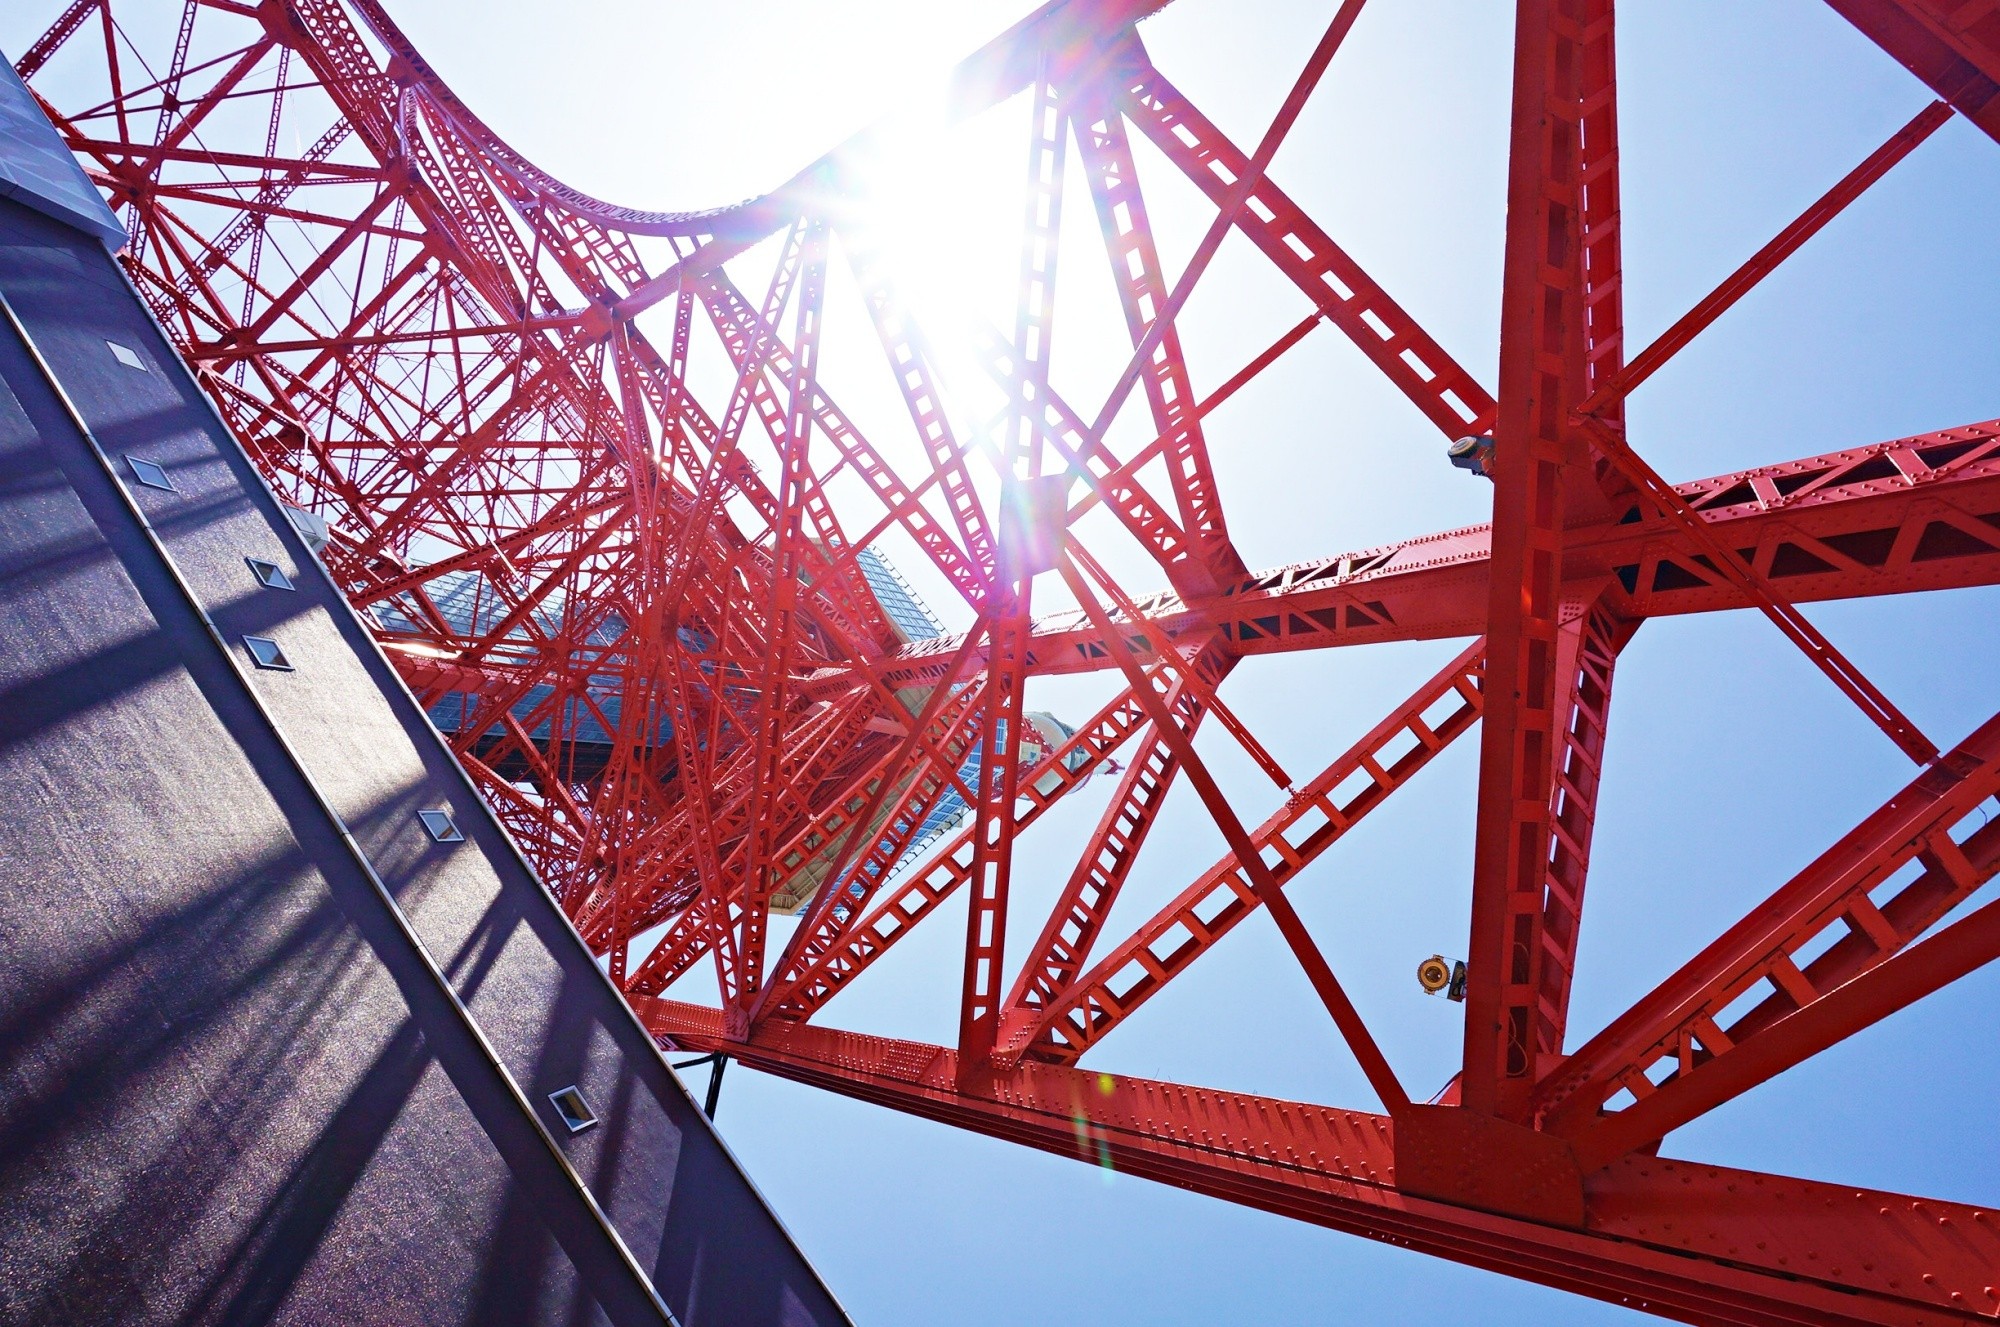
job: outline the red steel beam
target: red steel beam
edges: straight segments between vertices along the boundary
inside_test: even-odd
[[[1697,1114],[1685,1105],[1700,1089],[1666,1086],[1684,1080],[1715,1081],[1732,1073],[1728,1061],[1797,1017],[1906,949],[2000,869],[2000,824],[1988,824],[1979,806],[2000,791],[2000,716],[1979,728],[1687,964],[1577,1050],[1536,1089],[1536,1104],[1548,1127],[1600,1150],[1626,1139],[1625,1147],[1642,1146]],[[1635,1104],[1599,1120],[1600,1108],[1623,1088]],[[1913,880],[1891,886],[1892,876],[1913,862],[1923,867]]]
[[[888,891],[881,903],[849,920],[821,954],[770,1001],[771,1008],[782,1017],[805,1021],[942,906],[971,877],[975,838],[974,827],[968,827]],[[1013,833],[1017,837],[1061,797],[1081,783],[1145,724],[1147,715],[1130,688],[1113,699],[1022,782],[1013,811]]]
[[[1121,114],[1100,102],[1078,124],[1078,145],[1124,316],[1142,366],[1141,378],[1182,527],[1191,542],[1188,553],[1205,573],[1209,592],[1239,580],[1248,570],[1229,537],[1180,339],[1172,324],[1168,290]]]
[[[1321,772],[1303,784],[1249,836],[1253,859],[1269,859],[1272,884],[1280,890],[1478,720],[1485,644],[1481,640],[1468,648]],[[1212,866],[1040,1010],[1019,1034],[1029,1057],[1072,1064],[1266,902],[1243,866],[1244,859],[1232,852]]]
[[[1236,214],[1236,225],[1330,322],[1338,326],[1447,438],[1491,428],[1493,398],[1431,338],[1309,215],[1268,179],[1260,178]],[[1120,106],[1140,131],[1219,206],[1229,206],[1236,182],[1252,175],[1252,161],[1155,69],[1136,57],[1121,84]]]
[[[1519,1121],[1525,1115],[1536,1068],[1536,1026],[1546,951],[1543,933],[1553,785],[1567,685],[1558,690],[1565,517],[1589,479],[1586,448],[1568,416],[1589,395],[1590,331],[1585,312],[1594,275],[1585,265],[1583,215],[1590,178],[1616,180],[1615,135],[1593,132],[1613,90],[1611,0],[1559,5],[1552,0],[1518,0],[1516,14],[1513,101],[1501,314],[1501,360],[1492,470],[1494,493],[1488,594],[1486,697],[1481,735],[1460,1103],[1467,1110]]]
[[[1175,335],[1174,323],[1229,231],[1237,225],[1253,189],[1262,183],[1269,166],[1357,19],[1366,0],[1343,0],[1280,106],[1244,170],[1230,184],[1228,192],[1218,201],[1218,212],[1145,334],[1137,340],[1133,357],[1115,383],[1099,413],[1094,429],[1101,431],[1119,412],[1143,366],[1169,336]],[[1121,59],[1124,64],[1135,67],[1146,63],[1135,33]]]
[[[1102,633],[1107,648],[1151,720],[1153,729],[1178,757],[1185,775],[1221,834],[1250,887],[1274,922],[1381,1102],[1392,1111],[1408,1105],[1408,1096],[1367,1026],[1282,889],[1282,884],[1168,707],[1164,697],[1098,603],[1096,589],[1116,595],[1116,584],[1100,574],[1094,590],[1067,553],[1060,566],[1066,584]],[[1127,618],[1135,616],[1125,604]]]
[[[2000,584],[2000,419],[1684,483],[1678,490],[1705,522],[1792,603]],[[1142,612],[1171,637],[1218,631],[1236,653],[1255,654],[1392,641],[1478,635],[1485,625],[1490,528],[1478,525],[1257,573],[1228,597],[1193,602],[1168,591],[1138,601]],[[1571,597],[1606,582],[1607,603],[1622,617],[1637,619],[1752,607],[1746,592],[1711,566],[1666,520],[1634,503],[1616,520],[1565,531],[1563,595]],[[1093,672],[1110,665],[1097,634],[1077,613],[1038,621],[1034,635],[1037,672]],[[961,642],[951,636],[898,649],[874,667],[893,685],[941,680],[940,666]]]
[[[1580,1167],[1594,1169],[1608,1161],[1656,1143],[1661,1136],[1969,974],[2000,957],[2000,901],[1995,901],[1824,994],[1805,993],[1797,1010],[1752,1039],[1736,1043],[1729,1052],[1674,1076],[1631,1106],[1585,1128],[1572,1142]]]
[[[1621,369],[1594,382],[1591,396],[1579,407],[1581,414],[1600,414],[1635,389],[1843,211],[1851,203],[1951,118],[1951,107],[1939,101],[1921,111],[1846,176]]]
[[[1562,1057],[1571,988],[1575,970],[1616,659],[1639,624],[1608,611],[1601,597],[1565,600],[1559,613],[1556,658],[1556,737],[1548,788],[1549,849],[1543,873],[1539,915],[1523,943],[1536,946],[1535,989],[1528,1019],[1528,1046],[1538,1073]]]
[[[1076,94],[1057,52],[1044,51],[1031,89],[1029,146],[1014,335],[1009,351],[1018,388],[998,469],[1001,489],[993,616],[988,629],[987,684],[979,738],[980,769],[971,804],[972,856],[957,1040],[960,1079],[969,1084],[989,1070],[999,1035],[1005,979],[1004,964],[1023,747],[1034,578],[1050,564],[1046,548],[1060,538],[1060,531],[1038,528],[1046,517],[1033,496],[1043,485],[1043,413],[1037,404],[1049,396],[1049,379],[1071,104]]]
[[[2000,29],[1996,29],[1990,7],[1961,0],[1827,0],[1831,7],[1987,134],[2000,141]]]
[[[2000,1263],[2000,1221],[1967,1205],[1651,1157],[1625,1157],[1584,1181],[1584,1221],[1567,1228],[1409,1195],[1397,1187],[1396,1120],[1379,1115],[1025,1061],[969,1093],[959,1088],[955,1053],[946,1048],[794,1023],[770,1023],[748,1042],[724,1036],[716,1009],[642,997],[633,1003],[647,1026],[673,1048],[720,1052],[789,1079],[1101,1166],[1691,1323],[1773,1327],[1936,1326],[1992,1322],[1992,1269]]]
[[[1686,537],[1692,558],[1736,585],[1750,601],[1909,758],[1921,765],[1935,759],[1938,753],[1936,745],[1789,600],[1748,559],[1724,542],[1683,497],[1630,448],[1621,430],[1594,416],[1577,414],[1584,434],[1605,462]]]
[[[1179,759],[1161,736],[1149,727],[1142,735],[1096,827],[1050,912],[1042,933],[1023,964],[1003,1011],[1000,1053],[1017,1057],[1046,1010],[1068,992],[1093,948],[1178,775]],[[1185,686],[1175,683],[1167,702],[1190,738],[1206,712]]]

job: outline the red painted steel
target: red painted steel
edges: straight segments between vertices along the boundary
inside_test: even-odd
[[[1998,719],[1942,754],[1795,607],[1807,602],[2000,583],[2000,420],[1669,486],[1626,436],[1624,398],[1955,113],[2000,137],[2000,8],[1935,0],[1830,0],[1941,97],[1628,364],[1623,340],[1614,0],[1519,0],[1498,392],[1488,393],[1269,173],[1364,6],[1342,2],[1253,152],[1242,151],[1152,64],[1135,27],[1158,3],[1098,0],[1047,6],[962,63],[948,85],[949,122],[1023,105],[1030,166],[1013,333],[918,314],[897,242],[869,218],[867,171],[895,127],[861,134],[762,198],[709,212],[636,211],[571,190],[509,149],[438,79],[374,0],[189,0],[153,49],[136,46],[120,0],[74,0],[19,62],[132,230],[126,269],[277,492],[330,524],[325,561],[580,929],[664,1043],[724,1052],[805,1083],[1689,1322],[1921,1324],[2000,1317],[2000,1217],[1965,1206],[1659,1159],[1671,1130],[1996,956],[2000,904],[1947,919],[2000,869],[2000,831],[1978,809],[2000,790]],[[1627,1013],[1573,1047],[1568,1015],[1617,659],[1649,616],[1760,608],[1923,768],[1911,784]],[[1492,436],[1493,522],[1253,574],[1238,555],[1203,421],[1325,322],[1339,330],[1444,437]],[[1414,1104],[1290,900],[1312,862],[1475,726],[1481,747],[1464,1073],[1431,1103]],[[1267,911],[1385,1107],[1383,1116],[1093,1073],[1077,1062],[1256,911]],[[1293,780],[1224,697],[1239,661],[1257,654],[1448,637],[1470,644],[1314,778]],[[820,1011],[962,892],[969,898],[954,1048],[821,1028]],[[1065,179],[1082,181],[1132,355],[1105,402],[1069,398],[1054,348]],[[1184,309],[1230,231],[1303,300],[1302,319],[1244,365],[1197,364]],[[1119,898],[1169,799],[1185,785],[1229,850],[1136,926]],[[1124,766],[1046,917],[1019,916],[1016,842],[1074,789]],[[870,559],[889,541],[914,550],[974,624],[967,633],[913,640]],[[844,290],[896,388],[890,422],[858,409],[827,322]],[[1038,678],[1111,671],[1122,690],[1066,739],[1033,726]],[[1192,184],[1208,233],[1176,274],[1155,237],[1154,170]],[[1277,810],[1224,792],[1209,740],[1271,777]],[[956,798],[967,817],[927,846],[925,820]],[[1108,571],[1101,539],[1122,538],[1135,584]],[[685,1002],[705,962],[717,983],[712,1007]],[[773,953],[772,915],[801,914]]]
[[[1827,0],[1832,7],[1985,132],[2000,141],[2000,26],[1996,26],[1993,7],[1977,0]]]
[[[1588,1176],[1583,1186],[1589,1221],[1575,1229],[1416,1197],[1399,1187],[1401,1120],[1382,1115],[1024,1061],[976,1095],[956,1091],[955,1052],[939,1047],[790,1022],[769,1024],[746,1043],[721,1036],[717,1010],[637,997],[640,1014],[691,1050],[721,1049],[767,1071],[951,1124],[1302,1219],[1692,1322],[1794,1327],[1991,1321],[1992,1270],[2000,1256],[2000,1225],[1992,1212],[1959,1204],[1644,1156],[1625,1157]]]
[[[1611,92],[1612,6],[1605,0],[1560,7],[1551,0],[1519,0],[1503,279],[1499,403],[1494,428],[1494,515],[1489,556],[1486,699],[1483,707],[1461,1099],[1464,1108],[1519,1121],[1538,1069],[1537,1005],[1546,950],[1542,930],[1560,722],[1572,686],[1558,668],[1564,540],[1569,511],[1603,506],[1590,488],[1590,450],[1572,416],[1590,393],[1596,325],[1585,316],[1595,280],[1617,281],[1617,274],[1593,272],[1585,262],[1583,215],[1588,192],[1604,183],[1616,194],[1616,143],[1593,131],[1590,115]],[[1604,329],[1614,368],[1619,329]],[[1616,293],[1599,310],[1615,314]]]
[[[1703,1077],[1706,1065],[1727,1065],[1731,1054],[1902,951],[2000,870],[2000,827],[1981,812],[1980,805],[2000,792],[2000,716],[1988,722],[1625,1015],[1580,1048],[1538,1088],[1538,1104],[1551,1126],[1569,1134],[1594,1132],[1603,1099],[1621,1090],[1647,1102],[1667,1083]],[[1908,883],[1893,883],[1895,872],[1914,861],[1925,868]],[[1806,961],[1794,957],[1823,937],[1833,942]],[[1752,994],[1761,996],[1738,1018],[1724,1013]],[[1649,1104],[1633,1118],[1660,1118],[1661,1105]]]

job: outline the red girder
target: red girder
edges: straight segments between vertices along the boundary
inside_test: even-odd
[[[1996,28],[1992,7],[1973,0],[1828,0],[1829,5],[1990,136],[2000,140],[2000,28]]]
[[[2000,138],[2000,8],[1987,0],[1828,0],[1944,100],[1922,111],[1629,363],[1623,327],[1613,0],[1519,0],[1497,397],[1459,366],[1266,171],[1363,10],[1343,2],[1252,153],[1238,148],[1153,66],[1134,28],[1159,0],[1051,3],[959,65],[948,86],[947,125],[1025,102],[1029,175],[1015,327],[925,328],[901,299],[902,257],[870,216],[865,177],[885,140],[865,131],[759,199],[707,212],[641,211],[582,194],[523,159],[457,99],[374,0],[188,4],[169,50],[133,51],[107,0],[76,0],[20,61],[30,79],[61,57],[103,69],[57,124],[132,225],[132,277],[276,490],[330,522],[327,564],[583,934],[660,1037],[914,1113],[1608,1300],[1704,1323],[1990,1322],[2000,1241],[1990,1214],[1954,1204],[1663,1160],[1649,1153],[1678,1126],[2000,955],[2000,903],[1946,920],[2000,869],[2000,832],[1978,808],[2000,790],[2000,718],[1943,755],[1802,616],[1798,603],[2000,584],[2000,420],[1668,486],[1626,436],[1625,397],[1957,113]],[[1572,1049],[1567,1031],[1616,661],[1645,618],[1752,607],[1763,611],[1923,767],[1913,782],[1629,1011]],[[1239,560],[1209,446],[1210,415],[1326,320],[1448,438],[1491,434],[1494,522],[1253,574]],[[1464,1074],[1432,1105],[1414,1105],[1292,905],[1307,867],[1475,725],[1481,742]],[[1390,1114],[1381,1116],[1088,1072],[1077,1062],[1254,912],[1267,910]],[[1222,694],[1248,655],[1448,637],[1471,643],[1313,778],[1295,783]],[[969,885],[956,1048],[813,1027],[824,1006]],[[1133,354],[1095,416],[1051,386],[1065,163],[1072,138]],[[1230,229],[1305,297],[1304,317],[1243,366],[1193,364],[1187,298]],[[1230,848],[1148,918],[1112,915],[1172,791],[1184,783]],[[1045,918],[1020,916],[1018,837],[1122,753],[1127,765]],[[1137,134],[1197,187],[1209,233],[1179,274],[1166,267],[1133,155]],[[976,619],[971,631],[926,637],[870,567],[889,540],[909,540]],[[1030,723],[1041,678],[1115,668],[1122,690],[1051,752]],[[1192,739],[1237,745],[1276,786],[1260,805],[1227,796]],[[885,365],[908,419],[860,428],[848,357]],[[862,338],[829,336],[840,254],[854,274]],[[1157,566],[1150,595],[1121,584],[1098,529]],[[1137,387],[1153,439],[1125,456],[1106,439]],[[690,380],[691,344],[713,334],[729,373],[718,391]],[[662,999],[703,960],[714,964],[718,1008]],[[956,797],[966,818],[931,846],[924,825]],[[980,405],[960,402],[959,363],[990,379]],[[798,930],[773,953],[770,913],[798,909]],[[1004,436],[986,439],[992,388],[1005,400]],[[1008,929],[1035,942],[1009,965]]]
[[[1047,568],[1046,556],[1033,547],[1054,534],[1033,532],[1032,492],[1043,482],[1043,400],[1050,398],[1049,373],[1070,116],[1063,84],[1070,72],[1054,53],[1044,52],[1031,90],[1029,148],[1014,337],[1010,347],[1014,398],[998,467],[1001,491],[994,589],[987,618],[986,691],[978,737],[979,774],[971,799],[969,894],[957,1047],[960,1084],[976,1084],[988,1071],[999,1036],[1005,948],[1022,762],[1034,576]]]
[[[1491,429],[1494,406],[1491,396],[1411,319],[1299,206],[1267,180],[1254,187],[1235,224],[1326,318],[1342,330],[1447,438]],[[1218,205],[1248,169],[1247,157],[1136,52],[1132,64],[1123,70],[1118,103],[1136,127]]]
[[[1811,602],[2000,583],[2000,419],[1715,477],[1679,486],[1689,505],[1792,602]],[[1228,597],[1192,603],[1168,591],[1140,600],[1140,610],[1173,638],[1218,630],[1236,653],[1253,654],[1477,634],[1484,626],[1490,529],[1479,525],[1257,573]],[[1568,598],[1601,583],[1608,604],[1621,618],[1636,619],[1748,607],[1748,595],[1706,563],[1664,519],[1634,504],[1617,520],[1569,529],[1565,537],[1563,593]],[[1049,673],[1096,671],[1110,666],[1097,634],[1078,613],[1041,619],[1035,630],[1037,670]],[[902,648],[872,669],[894,685],[939,681],[941,662],[960,642],[948,637]]]
[[[936,480],[943,491],[964,550],[979,578],[992,576],[996,563],[994,542],[938,388],[922,333],[905,313],[884,270],[881,257],[865,234],[849,237],[849,252],[864,298]],[[889,519],[911,523],[919,516],[913,505],[920,493],[883,494],[890,507]],[[912,525],[912,533],[947,573],[955,577],[950,556],[933,547],[934,536],[924,527]],[[983,602],[983,595],[973,591],[967,596],[975,603]]]
[[[958,1087],[954,1052],[947,1048],[806,1025],[773,1023],[748,1042],[724,1036],[715,1009],[638,997],[640,1016],[673,1046],[690,1051],[719,1050],[767,1072],[946,1123],[1275,1212],[1690,1322],[1785,1327],[1990,1321],[1979,1309],[2000,1253],[2000,1231],[1989,1213],[1966,1205],[1652,1157],[1623,1158],[1590,1177],[1582,1198],[1585,1220],[1575,1229],[1418,1197],[1398,1188],[1397,1120],[1381,1115],[1024,1061],[972,1093]]]
[[[955,893],[972,875],[976,827],[967,827],[910,874],[877,905],[849,920],[824,951],[792,981],[783,1001],[773,1003],[778,1013],[802,1020],[809,1017]],[[1034,770],[1035,778],[1024,783],[1013,806],[1013,832],[1016,837],[1063,795],[1077,786],[1144,724],[1144,710],[1129,690],[1113,700]]]
[[[1094,587],[1065,554],[1060,570],[1072,592],[1101,632],[1105,646],[1158,733],[1177,757],[1188,781],[1223,836],[1251,891],[1275,920],[1284,939],[1382,1103],[1393,1110],[1407,1107],[1410,1099],[1300,917],[1282,893],[1282,883],[1167,706],[1158,674],[1146,674],[1123,634],[1115,629],[1096,597],[1100,590],[1120,599],[1115,583],[1094,568]],[[1182,659],[1167,659],[1185,686],[1192,683],[1193,672]],[[1120,605],[1128,622],[1138,616],[1129,602]]]
[[[1549,787],[1549,845],[1540,916],[1531,942],[1541,945],[1536,991],[1530,1017],[1530,1045],[1538,1066],[1563,1055],[1570,991],[1574,975],[1616,659],[1638,623],[1619,619],[1597,601],[1566,601],[1559,615],[1556,656],[1556,738]]]
[[[1990,720],[1700,954],[1579,1049],[1537,1091],[1537,1105],[1564,1134],[1639,1138],[1627,1146],[1642,1146],[1693,1114],[1675,1115],[1671,1103],[1743,1047],[1783,1026],[1834,990],[1883,965],[2000,871],[2000,827],[1978,812],[1980,804],[2000,791],[2000,717]],[[1597,1121],[1596,1110],[1623,1088],[1641,1105],[1660,1095],[1655,1089],[1686,1079],[1672,1094],[1628,1119],[1629,1109]],[[1880,898],[1873,897],[1898,869],[1919,861],[1923,871]],[[1738,1017],[1726,1012],[1754,993],[1763,995]],[[1793,958],[1821,938],[1832,942],[1806,959]]]
[[[1589,192],[1616,181],[1615,140],[1591,132],[1591,117],[1612,90],[1612,4],[1602,0],[1559,6],[1552,0],[1518,0],[1501,324],[1500,402],[1493,432],[1494,515],[1489,548],[1486,693],[1482,724],[1466,1001],[1464,1065],[1457,1094],[1463,1108],[1504,1119],[1522,1119],[1537,1071],[1536,1034],[1546,950],[1544,929],[1554,789],[1571,683],[1560,665],[1566,525],[1570,510],[1596,510],[1586,442],[1569,417],[1589,397],[1595,334],[1610,339],[1613,367],[1618,330],[1585,316],[1599,274],[1587,266],[1583,214]],[[1593,312],[1616,314],[1616,292]]]
[[[1002,1051],[1016,1055],[1052,1005],[1065,994],[1084,964],[1179,772],[1179,759],[1157,732],[1144,731],[1096,828],[1018,976],[1003,1013]],[[1191,738],[1205,711],[1184,686],[1175,684],[1167,700],[1183,730]]]
[[[1142,380],[1183,529],[1192,544],[1187,554],[1196,560],[1207,581],[1200,587],[1211,594],[1248,571],[1229,539],[1178,333],[1170,322],[1160,331],[1142,369]],[[1078,143],[1127,325],[1136,347],[1141,345],[1160,317],[1169,295],[1121,115],[1109,106],[1098,108],[1079,126]]]
[[[972,803],[970,885],[958,1046],[961,1070],[969,1079],[986,1071],[998,1039],[1008,898],[1013,858],[1025,709],[1027,605],[1020,589],[1002,592],[995,605],[987,665],[987,692],[976,746],[982,764]]]
[[[1271,878],[1280,889],[1476,721],[1480,713],[1484,641],[1475,643],[1313,779],[1304,784],[1249,836],[1254,858],[1272,857]],[[1215,864],[1043,1008],[1030,1026],[1031,1057],[1072,1063],[1265,902],[1248,879],[1240,858],[1234,852]]]
[[[836,888],[822,891],[813,912],[806,918],[777,968],[784,976],[779,1012],[792,1011],[790,1001],[802,979],[819,970],[835,947],[844,943],[873,898],[905,858],[915,850],[923,825],[953,781],[952,770],[959,768],[980,739],[980,727],[967,721],[979,714],[974,706],[981,697],[983,683],[961,689],[945,712],[943,736],[932,744],[917,772],[891,796],[883,799],[885,830],[850,870],[843,887],[839,873],[828,873]]]

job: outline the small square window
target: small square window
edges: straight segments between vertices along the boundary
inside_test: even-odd
[[[242,639],[258,668],[286,671],[293,671],[293,666],[274,639],[246,634]]]
[[[114,358],[122,365],[144,372],[149,371],[143,359],[133,350],[119,343],[108,341],[106,343]]]
[[[165,467],[153,461],[128,455],[125,458],[135,477],[142,485],[166,491],[177,491]]]
[[[256,558],[246,558],[246,562],[259,582],[267,588],[290,591],[295,589],[294,585],[281,567],[274,563]]]
[[[440,843],[457,843],[465,841],[464,835],[457,826],[450,812],[443,809],[427,809],[418,811],[419,819],[426,831],[433,840]]]
[[[564,1124],[571,1134],[581,1133],[596,1125],[598,1121],[577,1087],[570,1086],[549,1095],[549,1099]]]

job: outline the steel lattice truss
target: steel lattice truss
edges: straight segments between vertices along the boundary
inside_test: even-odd
[[[949,93],[960,118],[1026,95],[1030,164],[1016,325],[928,329],[900,294],[894,256],[851,207],[864,134],[764,198],[704,214],[634,212],[578,194],[510,151],[433,74],[374,0],[190,0],[169,48],[135,40],[116,0],[77,0],[19,61],[24,77],[88,70],[99,92],[49,109],[131,227],[130,274],[279,494],[331,524],[326,561],[591,945],[662,1040],[1051,1151],[1106,1153],[1124,1170],[1692,1322],[1941,1323],[2000,1313],[2000,1217],[1959,1205],[1658,1159],[1663,1135],[2000,954],[2000,902],[1940,923],[2000,868],[2000,831],[1975,813],[2000,787],[2000,715],[1941,754],[1793,605],[2000,582],[2000,420],[1672,486],[1634,450],[1623,429],[1624,397],[1954,113],[2000,137],[2000,15],[1965,0],[1829,0],[1940,98],[1652,345],[1630,356],[1622,338],[1612,0],[1519,0],[1498,383],[1490,392],[1434,341],[1264,171],[1362,6],[1346,0],[1255,149],[1231,142],[1152,65],[1135,26],[1158,0],[1076,0],[1040,11],[958,67]],[[1749,607],[1762,611],[1913,759],[1911,782],[1628,1012],[1577,1044],[1565,1027],[1616,659],[1646,617]],[[1446,440],[1490,439],[1493,523],[1254,574],[1234,551],[1202,421],[1323,321],[1351,340]],[[1286,885],[1447,746],[1476,730],[1480,763],[1463,1072],[1438,1103],[1413,1102],[1289,903]],[[1256,911],[1269,912],[1387,1110],[1381,1115],[1080,1072],[1076,1061]],[[1312,778],[1285,775],[1217,694],[1245,655],[1452,636],[1472,643]],[[821,1008],[957,894],[968,913],[957,1045],[896,1042],[821,1026]],[[1058,229],[1064,203],[1098,220],[1132,342],[1128,369],[1104,402],[1067,401],[1049,386]],[[1232,228],[1298,291],[1301,322],[1248,364],[1189,372],[1176,316]],[[1195,791],[1230,850],[1136,929],[1105,924],[1171,785]],[[1117,768],[1115,792],[1046,920],[1008,915],[1015,837],[1086,778]],[[821,364],[825,294],[834,275],[860,291],[908,417],[864,433]],[[965,634],[917,640],[891,620],[863,561],[887,530],[908,538],[974,616]],[[1209,199],[1213,223],[1186,270],[1164,270],[1133,160],[1140,140]],[[1032,746],[1027,679],[1087,669],[1114,674],[1123,690],[1054,748]],[[1205,718],[1274,774],[1283,804],[1247,820],[1194,747]],[[1107,512],[1157,574],[1128,590],[1077,533]],[[901,872],[927,813],[955,795],[969,822]],[[955,355],[1000,410],[968,425],[940,367]],[[715,1006],[664,998],[699,963],[717,973]],[[1035,617],[1035,590],[1060,583],[1081,610]],[[773,907],[805,910],[788,944],[766,943]],[[1117,418],[1143,417],[1149,444],[1113,446]],[[697,383],[697,345],[726,352],[726,372]],[[1073,152],[1090,197],[1062,197]],[[628,961],[630,937],[665,926],[660,942]]]

